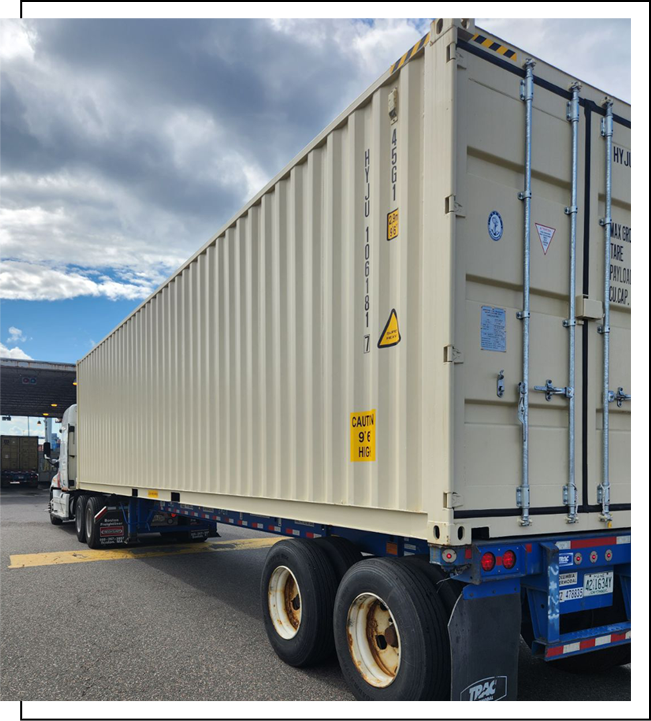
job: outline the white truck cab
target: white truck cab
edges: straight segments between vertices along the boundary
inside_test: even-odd
[[[61,437],[59,463],[59,471],[52,480],[50,488],[50,501],[49,510],[52,523],[56,525],[65,520],[72,520],[74,516],[74,496],[70,493],[76,489],[77,473],[77,403],[67,409],[63,415],[61,427]]]

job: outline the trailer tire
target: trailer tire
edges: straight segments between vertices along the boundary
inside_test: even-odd
[[[362,555],[360,551],[352,542],[345,538],[334,536],[329,536],[315,539],[312,542],[322,548],[328,556],[335,573],[337,584],[341,582],[341,580],[347,571],[356,563],[362,560]]]
[[[334,653],[332,621],[337,582],[335,572],[324,548],[307,539],[294,539],[277,542],[268,553],[263,570],[261,584],[261,599],[265,629],[272,647],[281,660],[294,667],[305,667],[315,665]]]
[[[334,635],[337,653],[343,674],[352,692],[358,700],[382,701],[405,700],[450,700],[450,649],[447,628],[447,612],[428,576],[417,564],[400,562],[396,559],[374,558],[360,561],[346,573],[337,592],[334,614]]]
[[[460,594],[463,589],[463,584],[450,578],[450,576],[438,565],[430,563],[427,556],[420,555],[404,556],[400,561],[408,563],[417,564],[417,567],[428,576],[437,594],[441,600],[447,612],[449,619]]]
[[[106,504],[105,498],[100,496],[91,496],[86,503],[84,515],[85,521],[85,530],[86,542],[89,548],[96,549],[100,547],[100,541],[99,526],[95,521],[95,516]]]
[[[89,498],[89,496],[83,494],[78,496],[75,505],[75,520],[76,534],[77,538],[80,543],[86,543],[85,509]]]

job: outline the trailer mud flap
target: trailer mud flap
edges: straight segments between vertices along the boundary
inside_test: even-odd
[[[521,600],[519,592],[506,595],[467,599],[461,593],[453,610],[448,626],[451,649],[451,700],[478,701],[517,700],[518,660],[521,620]]]
[[[104,547],[123,544],[125,540],[125,524],[123,512],[119,506],[113,505],[107,505],[104,512],[100,511],[96,517],[95,522],[98,527],[99,539],[100,546]]]

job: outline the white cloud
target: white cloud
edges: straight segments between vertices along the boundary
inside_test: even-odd
[[[576,78],[627,102],[631,101],[630,19],[478,19],[476,25],[515,45],[570,74]]]
[[[12,359],[17,360],[32,360],[32,357],[27,354],[21,349],[18,347],[9,348],[0,342],[0,357]]]
[[[154,281],[138,277],[128,272],[123,274],[126,282],[117,281],[107,276],[100,276],[97,281],[78,270],[51,268],[40,264],[17,261],[4,261],[0,270],[0,283],[4,298],[14,300],[55,300],[68,299],[80,296],[105,296],[112,300],[124,299],[137,300],[146,298],[158,286],[159,280]]]
[[[10,326],[8,329],[9,337],[6,342],[10,344],[13,343],[25,342],[27,339],[23,333],[22,330],[14,326]]]
[[[32,59],[34,54],[33,44],[32,46],[33,36],[29,27],[21,21],[8,19],[0,21],[0,58],[7,60],[18,58]]]
[[[89,296],[139,300],[146,297],[360,93],[428,31],[427,19],[325,20],[280,19],[240,21],[3,21],[0,28],[0,56],[3,62],[3,126],[0,233],[4,262],[0,298],[50,300]],[[630,28],[624,20],[505,20],[477,20],[478,24],[583,79],[627,98],[630,94]]]

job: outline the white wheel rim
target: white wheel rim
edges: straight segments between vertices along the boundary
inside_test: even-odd
[[[268,586],[268,602],[271,619],[275,630],[283,639],[291,639],[297,634],[300,626],[302,611],[302,601],[299,587],[295,577],[291,570],[284,566],[278,566],[274,570],[270,578]]]
[[[387,688],[396,679],[400,665],[400,639],[397,625],[388,605],[379,597],[371,593],[363,593],[356,597],[349,608],[347,628],[349,648],[353,660],[358,670],[366,682],[373,686],[380,688]]]

